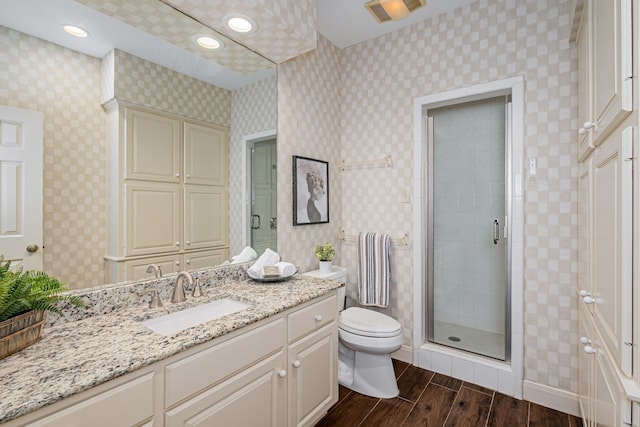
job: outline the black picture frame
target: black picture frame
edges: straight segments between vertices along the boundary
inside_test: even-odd
[[[329,223],[329,173],[328,162],[310,158],[298,156],[292,156],[293,170],[293,226],[325,223]]]

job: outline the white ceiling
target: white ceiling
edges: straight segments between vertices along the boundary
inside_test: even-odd
[[[426,0],[426,5],[418,9],[406,17],[398,21],[390,21],[383,23],[378,23],[364,6],[367,0],[317,0],[317,27],[319,32],[336,46],[342,49],[382,35],[451,10],[470,4],[477,0]]]
[[[5,26],[95,57],[102,58],[114,47],[147,60],[227,89],[232,90],[274,74],[274,68],[246,76],[236,73],[213,62],[173,45],[168,42],[72,0],[0,0],[0,25]],[[364,7],[365,0],[317,0],[317,30],[339,48],[344,48],[401,28],[458,7],[466,5],[476,0],[427,0],[427,5],[417,10],[400,21],[379,24]],[[84,39],[75,38],[61,31],[61,24],[73,23],[89,30],[91,37]]]

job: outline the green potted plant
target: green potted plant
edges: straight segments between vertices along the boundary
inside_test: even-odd
[[[332,269],[332,261],[335,254],[335,248],[333,244],[328,241],[324,243],[318,243],[314,248],[314,252],[315,256],[319,259],[319,269],[321,273],[331,273]]]
[[[56,278],[48,276],[45,272],[31,270],[26,272],[21,269],[14,271],[10,271],[10,261],[4,262],[4,257],[0,255],[0,359],[16,352],[38,341],[44,321],[46,310],[62,315],[64,315],[56,305],[57,301],[65,301],[80,307],[84,306],[81,299],[73,295],[65,295],[61,293],[69,289]]]

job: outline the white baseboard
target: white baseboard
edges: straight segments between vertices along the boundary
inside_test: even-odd
[[[411,364],[413,364],[413,352],[412,347],[405,345],[403,345],[400,349],[395,352],[391,354],[391,357],[398,360]]]
[[[577,394],[563,390],[526,380],[523,383],[523,399],[550,408],[573,415],[580,417],[578,399]]]

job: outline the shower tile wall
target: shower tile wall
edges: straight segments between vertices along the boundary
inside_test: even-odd
[[[491,218],[497,218],[502,225],[504,216],[504,157],[504,103],[478,103],[434,112],[434,167],[435,171],[434,184],[434,234],[435,320],[504,334],[505,293],[504,282],[504,259],[493,243],[493,229]]]

